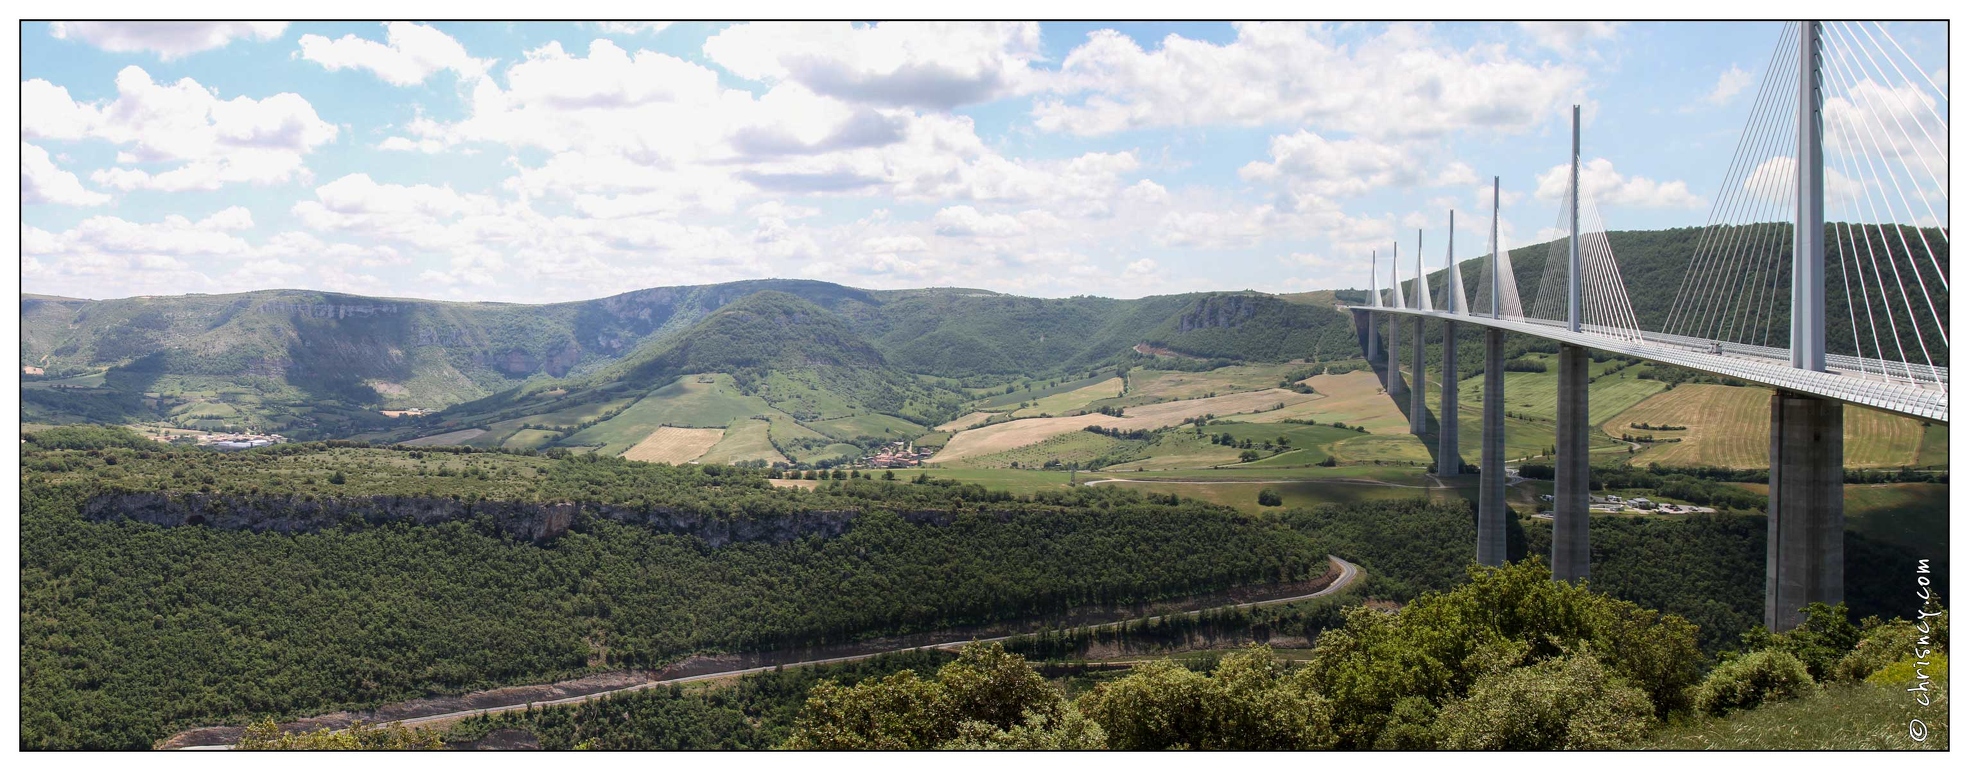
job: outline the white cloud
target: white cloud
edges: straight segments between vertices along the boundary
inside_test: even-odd
[[[288,22],[136,21],[57,21],[49,24],[50,35],[59,39],[74,39],[114,53],[154,52],[167,62],[193,53],[223,47],[235,39],[271,40],[280,37],[288,26]]]
[[[1615,171],[1611,160],[1596,158],[1581,164],[1580,184],[1585,199],[1606,206],[1632,206],[1650,208],[1700,208],[1706,202],[1689,192],[1686,183],[1680,180],[1661,182],[1643,177],[1622,175]],[[1562,163],[1537,176],[1538,187],[1535,195],[1539,200],[1558,201],[1564,198],[1570,175],[1570,167]]]
[[[169,85],[156,83],[144,69],[132,65],[117,73],[117,98],[101,104],[78,103],[62,88],[37,79],[23,83],[24,98],[34,109],[23,113],[23,138],[60,140],[99,139],[127,148],[118,154],[118,164],[183,164],[163,171],[121,166],[92,173],[95,183],[117,189],[208,190],[233,182],[269,184],[307,178],[303,156],[335,138],[338,128],[321,120],[307,101],[294,93],[281,93],[257,100],[244,96],[222,101],[214,91],[187,77]]]
[[[940,235],[958,237],[1003,238],[1022,235],[1030,231],[1018,218],[1003,214],[985,214],[968,205],[961,205],[940,210],[934,217],[935,231]]]
[[[1727,104],[1754,81],[1752,73],[1743,70],[1733,64],[1729,69],[1720,74],[1717,82],[1712,90],[1703,100],[1710,105],[1719,106]]]
[[[1036,77],[1030,65],[1039,58],[1040,26],[1032,22],[888,22],[869,25],[766,22],[735,25],[706,40],[703,51],[711,60],[740,77],[757,81],[798,83],[815,93],[857,103],[942,109],[986,101],[1031,89]]]
[[[1464,163],[1429,158],[1432,153],[1417,145],[1398,146],[1365,139],[1330,140],[1303,129],[1293,134],[1273,136],[1270,143],[1271,162],[1253,162],[1240,169],[1239,176],[1248,181],[1278,182],[1295,194],[1335,198],[1360,196],[1387,187],[1462,185],[1476,181],[1474,171]]]
[[[494,60],[473,58],[458,41],[434,27],[408,22],[388,22],[386,26],[386,42],[380,43],[349,34],[334,40],[318,35],[308,34],[300,38],[299,57],[320,64],[329,70],[356,69],[368,70],[384,81],[400,87],[419,84],[436,72],[450,69],[462,80],[475,80],[484,76]]]
[[[1570,54],[1579,46],[1591,40],[1608,40],[1616,36],[1620,22],[1596,21],[1528,21],[1517,23],[1537,44],[1563,54]]]
[[[1567,65],[1535,64],[1511,58],[1501,45],[1458,50],[1430,37],[1425,28],[1399,24],[1351,46],[1337,42],[1329,28],[1295,23],[1239,23],[1235,41],[1221,45],[1169,35],[1157,50],[1146,51],[1122,33],[1101,29],[1067,55],[1051,88],[1058,96],[1040,100],[1034,110],[1037,125],[1044,130],[1092,135],[1153,126],[1311,124],[1364,136],[1432,136],[1463,129],[1521,131],[1533,127],[1563,106],[1584,81],[1583,71]]]
[[[595,24],[602,33],[615,34],[653,34],[663,31],[675,23],[668,21],[602,21]]]
[[[23,204],[52,204],[72,206],[98,206],[109,202],[109,195],[86,189],[75,174],[59,167],[44,149],[26,142],[21,142],[21,199]]]

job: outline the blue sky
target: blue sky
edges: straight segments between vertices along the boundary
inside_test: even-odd
[[[645,287],[768,277],[813,278],[872,288],[960,285],[1035,296],[1131,296],[1211,289],[1299,290],[1365,286],[1368,251],[1398,238],[1407,257],[1422,226],[1430,264],[1441,264],[1448,209],[1457,208],[1459,255],[1481,253],[1491,175],[1502,176],[1506,243],[1539,241],[1556,218],[1553,170],[1566,162],[1569,105],[1585,104],[1586,188],[1615,230],[1704,225],[1781,26],[1776,23],[1544,24],[884,24],[298,23],[23,23],[23,278],[26,292],[92,297],[301,288],[429,298],[541,302],[584,299]],[[1946,88],[1945,26],[1887,25],[1927,75]]]

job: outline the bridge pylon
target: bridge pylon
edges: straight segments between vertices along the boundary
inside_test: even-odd
[[[1765,624],[1772,631],[1790,630],[1804,620],[1803,607],[1816,601],[1832,605],[1843,601],[1843,484],[1843,404],[1829,399],[1779,391],[1772,395]],[[1825,371],[1825,296],[1824,175],[1820,24],[1812,21],[1800,22],[1797,158],[1794,167],[1796,194],[1792,271],[1790,361],[1794,369]]]
[[[1420,437],[1426,434],[1426,396],[1427,390],[1425,348],[1426,320],[1418,315],[1413,321],[1414,335],[1411,368],[1413,381],[1410,393],[1410,434]],[[1418,244],[1416,258],[1415,308],[1419,310],[1432,310],[1422,255],[1422,231],[1418,228]]]
[[[1501,566],[1507,561],[1506,521],[1507,517],[1504,457],[1503,329],[1485,328],[1485,359],[1478,509],[1477,561],[1482,565]],[[1501,316],[1501,244],[1499,240],[1499,178],[1493,177],[1493,220],[1490,265],[1490,316],[1494,319]]]

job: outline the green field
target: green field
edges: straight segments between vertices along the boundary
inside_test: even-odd
[[[1944,425],[1931,425],[1925,426],[1917,455],[1916,465],[1923,467],[1948,467],[1948,427]]]
[[[1635,748],[1671,750],[1903,750],[1948,748],[1948,710],[1946,678],[1937,681],[1941,688],[1924,707],[1899,686],[1870,683],[1836,684],[1811,689],[1801,698],[1769,704],[1720,718],[1700,717],[1664,727],[1643,738]],[[1919,744],[1909,738],[1910,720],[1922,719],[1930,730]]]
[[[1063,415],[1084,409],[1095,402],[1120,396],[1124,386],[1122,378],[1110,378],[1082,388],[1027,401],[1029,405],[1014,412],[1016,418]]]
[[[970,405],[970,410],[979,411],[1003,411],[1022,402],[1045,398],[1070,392],[1098,384],[1113,377],[1112,373],[1070,381],[1047,387],[1034,387],[1042,384],[1030,382],[1023,387],[1016,388],[1012,394],[999,393],[985,398]]]
[[[963,459],[955,462],[969,468],[1010,468],[1014,462],[1021,468],[1039,468],[1049,461],[1057,461],[1062,464],[1084,464],[1098,458],[1145,453],[1152,444],[1147,442],[1121,440],[1084,431],[1069,431],[1044,440],[1008,451]]]
[[[1307,364],[1254,364],[1228,366],[1205,372],[1191,372],[1148,370],[1134,370],[1129,373],[1127,395],[1106,403],[1127,406],[1177,400],[1203,398],[1213,395],[1260,390],[1277,387],[1282,379],[1297,371],[1307,369]]]
[[[616,455],[641,441],[657,428],[663,425],[702,428],[723,428],[738,419],[773,412],[760,398],[741,394],[728,375],[714,375],[686,375],[663,387],[654,390],[614,417],[576,433],[562,442],[568,445],[597,447],[596,452],[609,455]]]
[[[719,442],[698,459],[698,463],[735,463],[744,461],[763,460],[771,463],[784,462],[786,458],[773,447],[769,435],[771,425],[770,421],[746,418],[733,422]]]
[[[806,422],[806,426],[824,435],[838,439],[851,439],[866,436],[899,440],[912,439],[927,432],[926,428],[898,417],[876,413],[850,417]]]
[[[1924,483],[1850,484],[1844,487],[1846,529],[1920,553],[1936,549],[1937,535],[1948,533],[1948,485]],[[1768,496],[1768,484],[1740,483],[1739,486]]]
[[[534,429],[524,429],[513,433],[503,441],[501,446],[508,449],[540,449],[545,447],[549,444],[558,436],[557,432]]]

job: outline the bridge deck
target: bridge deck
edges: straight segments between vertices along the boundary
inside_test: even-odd
[[[1570,332],[1561,322],[1537,319],[1456,314],[1442,311],[1356,305],[1344,307],[1354,311],[1407,315],[1491,327],[1750,382],[1782,390],[1822,397],[1943,425],[1948,423],[1947,368],[1912,367],[1844,356],[1828,356],[1828,372],[1815,372],[1791,367],[1785,349],[1722,343],[1644,332],[1637,338],[1628,330]]]

